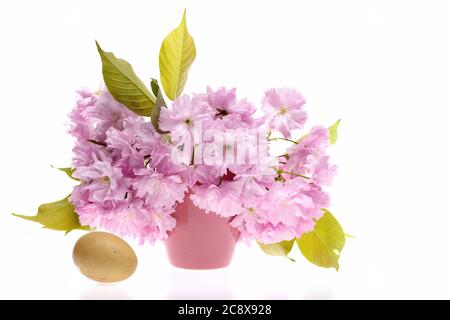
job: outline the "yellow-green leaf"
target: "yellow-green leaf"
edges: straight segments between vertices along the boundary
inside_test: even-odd
[[[337,133],[338,127],[339,125],[341,120],[339,118],[333,125],[329,127],[329,136],[330,142],[331,144],[335,144],[337,140],[338,136],[338,131]]]
[[[134,72],[132,66],[127,61],[115,57],[113,53],[103,51],[98,42],[96,42],[97,48],[101,58],[102,64],[102,71],[105,84],[112,96],[119,102],[137,114],[144,116],[151,116],[151,111],[155,103],[156,99]]]
[[[321,219],[317,222],[313,231],[302,235],[301,239],[297,239],[297,243],[304,257],[314,264],[323,267],[328,268],[332,267],[338,270],[339,268],[339,260],[340,254],[345,244],[345,235],[343,230],[339,223],[328,210],[324,209],[325,213]]]
[[[295,239],[288,241],[284,241],[277,243],[269,244],[265,244],[258,242],[257,242],[260,248],[267,254],[273,256],[280,256],[287,257],[287,255],[291,252]]]
[[[160,77],[163,88],[168,98],[174,100],[181,95],[188,77],[188,71],[196,56],[196,49],[193,39],[189,33],[186,24],[186,11],[184,11],[182,20],[178,27],[171,32],[163,41],[160,51],[159,58]]]
[[[338,132],[337,132],[341,119],[338,119],[333,125],[328,128],[329,134],[329,140],[331,144],[335,144],[337,140],[338,136]],[[296,141],[298,143],[300,142],[307,137],[308,137],[309,134],[306,134]]]
[[[50,203],[46,203],[39,206],[37,214],[34,216],[27,216],[13,213],[13,215],[24,219],[36,222],[42,224],[44,228],[61,231],[65,231],[67,233],[75,229],[89,230],[89,226],[81,226],[77,215],[73,206],[67,197],[64,199]]]
[[[74,168],[66,167],[60,167],[62,168],[52,166],[51,167],[59,170],[63,172],[70,178],[76,181],[79,181],[79,179],[73,177],[73,173],[75,170]]]

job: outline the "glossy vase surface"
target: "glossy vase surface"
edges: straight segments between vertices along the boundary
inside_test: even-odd
[[[188,269],[214,269],[226,267],[230,264],[234,253],[236,242],[240,233],[229,225],[230,218],[224,218],[212,213],[207,213],[194,205],[187,194],[183,202],[177,205],[174,216],[177,221],[176,226],[170,234],[165,244],[170,263],[176,267]]]

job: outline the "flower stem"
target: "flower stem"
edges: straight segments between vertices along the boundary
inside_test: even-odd
[[[287,138],[281,137],[276,137],[274,138],[269,138],[268,141],[272,141],[281,140],[290,142],[296,144],[298,144],[298,142]]]
[[[288,174],[296,176],[302,177],[309,180],[310,178],[311,180],[311,178],[301,174],[292,172],[284,171],[283,170],[279,170],[278,173],[283,174],[281,173]]]
[[[87,139],[87,141],[100,146],[107,147],[107,144],[105,142],[99,141],[92,139]]]

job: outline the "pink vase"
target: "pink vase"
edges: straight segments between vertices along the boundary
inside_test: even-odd
[[[239,232],[229,225],[230,218],[223,218],[213,213],[205,213],[205,211],[194,206],[187,194],[183,203],[177,205],[174,216],[177,221],[176,226],[169,236],[165,243],[166,248],[170,263],[176,267],[188,269],[213,269],[222,268],[228,266],[232,259]]]

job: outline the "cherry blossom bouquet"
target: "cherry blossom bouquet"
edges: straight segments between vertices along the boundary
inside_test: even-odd
[[[246,99],[237,97],[236,89],[206,87],[206,92],[183,94],[189,68],[194,60],[196,53],[194,42],[187,29],[185,13],[182,22],[163,41],[159,58],[161,89],[157,80],[153,79],[149,89],[137,76],[129,63],[104,50],[97,44],[103,67],[104,86],[97,90],[80,89],[74,110],[69,115],[71,122],[70,132],[75,141],[71,168],[59,168],[79,182],[68,197],[50,205],[53,221],[48,220],[49,214],[42,207],[36,216],[25,218],[40,222],[49,228],[63,230],[100,228],[122,236],[138,239],[142,243],[166,239],[177,223],[173,215],[176,206],[188,197],[195,206],[210,214],[229,218],[230,225],[239,231],[240,239],[246,242],[256,241],[267,254],[287,256],[296,241],[307,259],[320,266],[338,268],[338,258],[345,241],[342,229],[328,210],[330,198],[325,188],[330,185],[337,170],[327,154],[328,147],[336,141],[339,121],[330,127],[315,126],[307,133],[297,138],[292,137],[304,128],[307,118],[304,97],[293,88],[274,88],[266,91],[259,109]],[[292,145],[283,152],[274,153],[272,145],[281,141]]]

